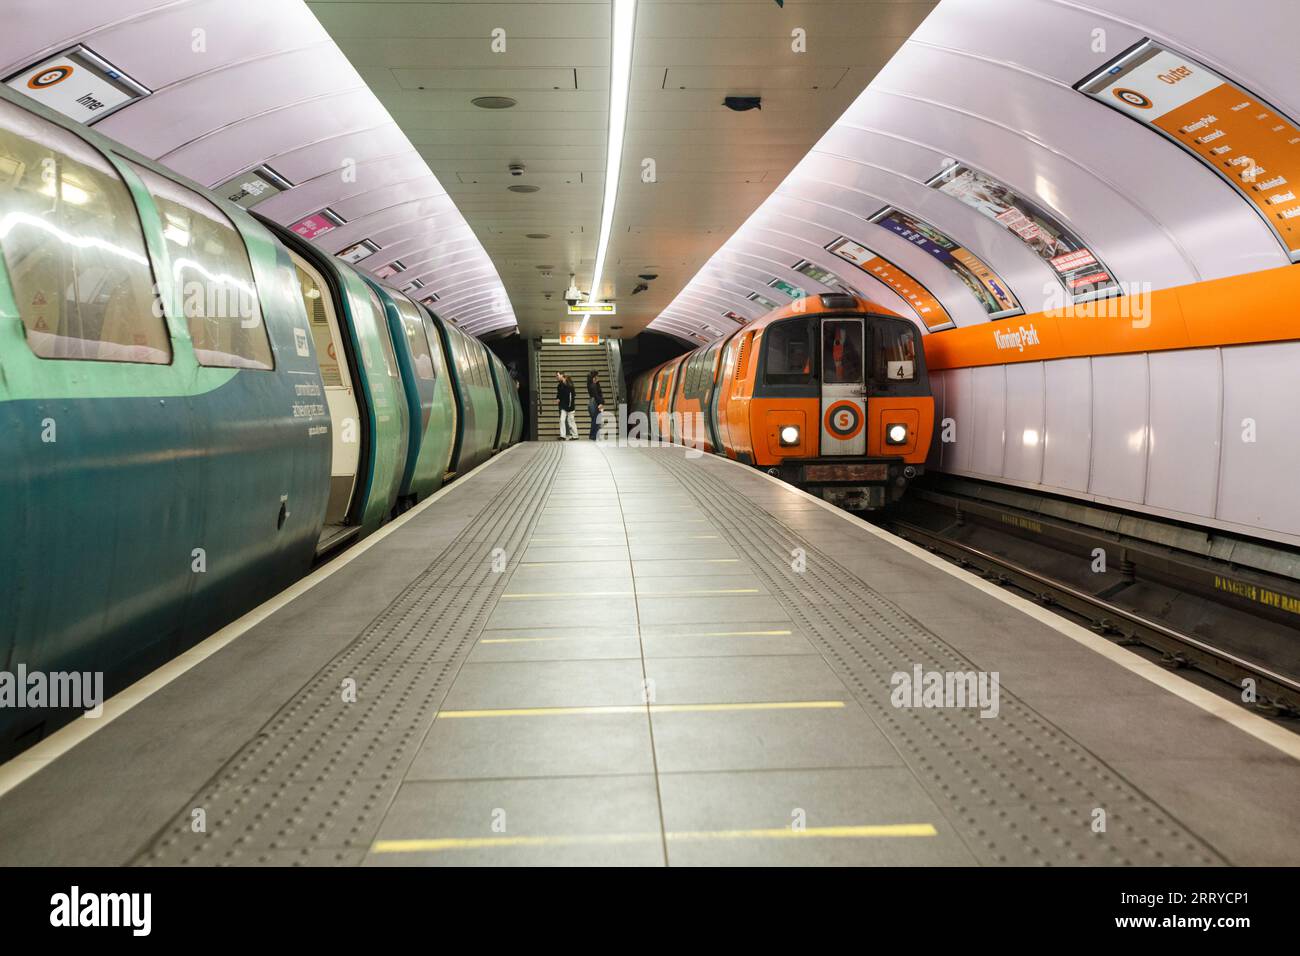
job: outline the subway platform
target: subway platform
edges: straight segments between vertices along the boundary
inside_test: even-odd
[[[636,449],[583,442],[515,446],[107,704],[102,719],[81,719],[0,769],[0,864],[145,865],[546,865],[575,864],[1255,865],[1300,863],[1300,738],[1044,610],[750,468],[673,448]],[[934,700],[907,682],[970,674],[976,700]]]

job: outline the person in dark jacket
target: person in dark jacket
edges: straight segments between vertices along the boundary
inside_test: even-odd
[[[589,403],[588,407],[590,419],[589,439],[594,441],[597,437],[600,425],[600,416],[603,411],[604,401],[603,392],[595,370],[591,370],[587,378],[587,390],[589,397]]]
[[[557,385],[556,396],[559,412],[560,440],[573,440],[579,438],[575,412],[576,408],[575,389],[571,380],[567,374],[557,371]]]

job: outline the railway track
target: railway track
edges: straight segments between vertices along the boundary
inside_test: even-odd
[[[887,529],[994,582],[1023,591],[1044,606],[1059,608],[1085,620],[1092,630],[1125,646],[1147,648],[1157,654],[1161,663],[1174,669],[1192,668],[1231,686],[1222,688],[1228,696],[1273,718],[1300,718],[1300,681],[1260,664],[1060,581],[1015,561],[906,520],[887,518],[883,523]],[[1253,691],[1253,701],[1246,693],[1247,687]]]

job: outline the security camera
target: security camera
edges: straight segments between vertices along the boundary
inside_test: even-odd
[[[511,175],[515,177],[522,176],[525,170],[525,165],[520,162],[509,163],[509,170]]]
[[[582,299],[582,292],[576,287],[575,274],[571,274],[570,279],[570,285],[564,296],[566,302],[571,306],[577,305]]]

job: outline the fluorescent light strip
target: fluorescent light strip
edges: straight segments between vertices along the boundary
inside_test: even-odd
[[[612,0],[612,34],[609,117],[609,133],[601,220],[597,251],[588,300],[599,300],[601,281],[611,234],[619,182],[625,134],[633,54],[636,13],[636,0]],[[578,335],[582,334],[587,326],[591,313],[584,313]]]

